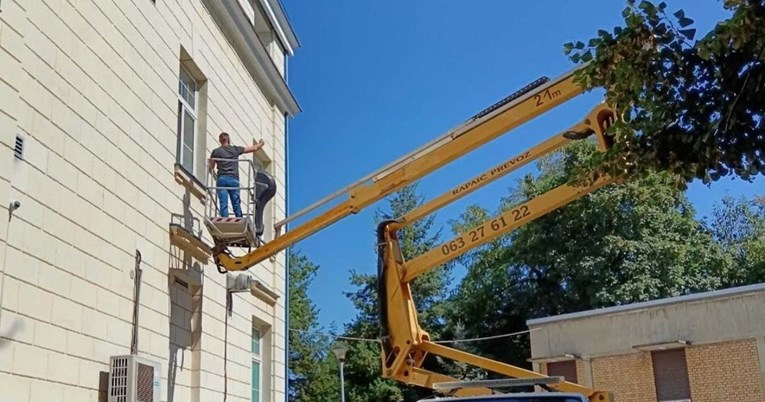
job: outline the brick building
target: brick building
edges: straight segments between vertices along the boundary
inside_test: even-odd
[[[765,290],[765,284],[754,285],[544,318],[529,320],[533,368],[549,375],[563,375],[568,380],[593,388],[611,391],[618,402],[686,401],[701,402],[718,402],[727,401],[748,402],[765,401]]]
[[[210,258],[211,239],[202,222],[210,197],[205,188],[206,160],[223,130],[231,134],[234,144],[245,145],[264,138],[265,148],[244,158],[275,177],[277,192],[265,209],[265,240],[272,236],[273,223],[286,215],[286,120],[300,111],[285,79],[286,63],[299,43],[278,0],[77,0],[1,0],[0,9],[0,216],[0,400],[10,402],[105,401],[111,356],[128,355],[135,338],[138,355],[158,364],[159,401],[210,401],[259,402],[286,400],[287,261],[284,252],[244,273],[257,279],[248,291],[232,294],[231,314],[227,314],[227,281]],[[132,337],[136,265],[141,269],[137,338]]]

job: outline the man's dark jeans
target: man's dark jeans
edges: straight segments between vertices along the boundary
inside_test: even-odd
[[[223,176],[218,176],[216,183],[216,187],[228,187],[226,188],[218,188],[217,191],[220,207],[220,215],[223,217],[229,217],[228,206],[228,200],[230,195],[234,213],[236,217],[242,217],[240,194],[240,184],[238,179],[233,176],[225,175]]]

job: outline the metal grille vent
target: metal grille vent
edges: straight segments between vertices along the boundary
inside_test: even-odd
[[[137,378],[137,398],[138,402],[154,402],[153,395],[154,368],[149,365],[138,363]]]
[[[23,160],[24,140],[23,136],[17,135],[15,139],[14,152],[15,157],[18,159]]]
[[[110,400],[114,400],[117,402],[127,402],[128,382],[128,358],[118,358],[113,361],[112,367],[110,393]]]

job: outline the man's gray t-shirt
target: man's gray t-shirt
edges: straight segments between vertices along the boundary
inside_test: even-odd
[[[240,146],[226,145],[214,149],[211,154],[211,158],[232,159],[237,159],[244,152],[244,148]],[[239,178],[238,162],[234,161],[225,161],[217,160],[215,161],[218,171],[218,176],[228,175],[229,176],[233,176]]]

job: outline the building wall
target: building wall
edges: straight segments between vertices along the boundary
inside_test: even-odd
[[[691,400],[695,402],[713,402],[725,400],[748,401],[765,401],[765,390],[761,376],[762,368],[759,363],[760,350],[755,339],[744,339],[736,341],[723,342],[685,348],[687,371],[691,394]],[[594,358],[587,362],[580,360],[576,360],[578,383],[583,385],[613,392],[616,400],[620,402],[640,402],[657,400],[652,354],[644,352]],[[539,371],[544,374],[548,374],[547,363],[541,363]],[[591,370],[592,382],[585,381],[587,370]]]
[[[758,355],[764,352],[755,339],[742,339],[742,340],[692,347],[688,349],[686,355],[692,394],[692,401],[697,402],[712,402],[724,400],[731,400],[752,402],[765,400],[765,387],[763,383],[762,368]]]
[[[761,352],[755,339],[741,340],[686,347],[685,351],[688,381],[690,386],[691,400],[695,402],[715,402],[725,400],[748,401],[765,401],[765,388],[763,384],[758,356]],[[657,402],[652,354],[646,351],[626,354],[593,358],[589,361],[576,360],[578,384],[613,392],[617,402]],[[540,363],[539,372],[549,374],[548,363]],[[592,382],[586,381],[587,369],[591,369]]]
[[[649,345],[683,339],[691,344],[675,350],[684,350],[684,367],[663,367],[664,372],[685,377],[693,402],[726,400],[759,401],[765,400],[765,330],[761,318],[765,311],[765,289],[761,284],[688,297],[676,298],[530,321],[532,350],[532,359],[541,373],[548,373],[547,361],[566,355],[576,355],[578,383],[601,390],[612,391],[618,402],[657,402],[657,358],[653,353],[661,353],[660,348],[653,352],[643,348]],[[682,381],[664,378],[664,383],[671,387],[682,387]]]
[[[634,346],[681,339],[688,340],[696,344],[765,336],[765,321],[761,319],[765,312],[765,284],[755,287],[744,287],[734,292],[715,292],[707,299],[667,299],[647,304],[639,303],[614,309],[605,309],[528,321],[530,328],[539,328],[531,333],[532,356],[554,356],[569,353],[607,354],[626,353],[632,351]]]
[[[655,401],[656,391],[654,385],[652,363],[650,354],[630,354],[594,359],[591,363],[593,382],[593,386],[597,389],[607,390],[614,393],[615,400],[621,402],[640,402]]]
[[[2,0],[0,19],[0,214],[8,215],[8,199],[19,199],[23,205],[9,219],[0,219],[0,385],[4,401],[99,401],[103,396],[109,357],[130,352],[134,269],[137,249],[141,255],[142,276],[138,339],[139,353],[162,364],[161,401],[220,400],[225,388],[228,402],[251,400],[251,329],[254,322],[263,328],[264,400],[285,400],[285,257],[283,253],[249,271],[280,296],[274,307],[248,294],[234,294],[231,315],[226,314],[225,278],[211,265],[170,243],[169,223],[177,215],[196,232],[205,205],[174,179],[177,145],[178,76],[183,52],[188,55],[195,72],[204,74],[206,105],[200,113],[199,167],[216,144],[219,131],[229,132],[239,145],[264,137],[269,166],[280,187],[270,206],[273,221],[285,217],[284,112],[273,107],[200,1],[36,0]],[[17,134],[25,139],[24,160],[14,160],[12,149]],[[211,244],[208,234],[201,229],[202,239]]]

